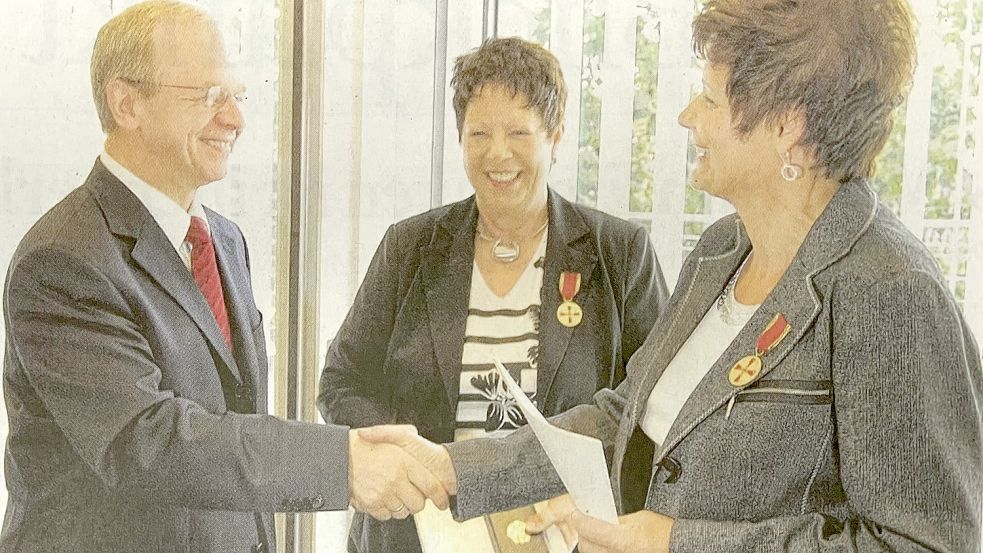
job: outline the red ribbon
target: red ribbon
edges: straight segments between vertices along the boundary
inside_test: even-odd
[[[789,330],[789,325],[785,317],[782,313],[778,313],[769,323],[758,339],[756,345],[757,355],[761,356],[769,351],[777,345],[785,336]]]
[[[561,275],[560,292],[564,301],[572,301],[575,295],[579,292],[581,276],[579,272],[563,272]]]

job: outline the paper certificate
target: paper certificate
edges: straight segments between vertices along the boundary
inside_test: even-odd
[[[549,423],[528,398],[498,359],[494,359],[494,363],[506,388],[513,397],[549,458],[578,509],[585,514],[613,524],[617,524],[617,513],[602,444],[598,439],[558,428]]]

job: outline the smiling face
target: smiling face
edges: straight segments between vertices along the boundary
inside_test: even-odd
[[[226,177],[228,158],[244,126],[243,118],[235,99],[230,98],[211,107],[206,104],[206,87],[221,85],[234,92],[242,89],[231,73],[226,61],[221,37],[213,25],[205,21],[187,21],[163,25],[157,28],[154,35],[159,83],[173,86],[161,86],[156,94],[141,99],[140,126],[139,130],[146,153],[154,162],[156,178],[182,189],[192,189]],[[197,90],[176,87],[203,87]]]
[[[552,135],[547,132],[541,114],[527,106],[528,102],[523,94],[514,94],[504,85],[495,83],[485,85],[470,99],[465,112],[461,141],[464,153],[465,170],[475,191],[480,211],[487,213],[526,213],[545,203],[548,175],[562,131],[558,128]]]
[[[764,180],[778,174],[779,158],[778,150],[764,123],[743,136],[735,127],[730,104],[726,92],[730,71],[726,66],[706,64],[703,76],[704,89],[680,114],[679,123],[691,131],[693,144],[698,153],[696,166],[691,176],[691,185],[695,188],[733,202],[739,196],[750,193]]]

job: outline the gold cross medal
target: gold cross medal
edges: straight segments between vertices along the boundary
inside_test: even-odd
[[[778,313],[773,317],[757,340],[755,353],[741,359],[729,370],[728,377],[730,384],[736,387],[742,387],[752,383],[760,376],[762,368],[762,357],[780,343],[790,331],[791,327],[782,313]]]
[[[559,290],[563,300],[557,311],[557,318],[562,325],[569,328],[573,328],[580,324],[583,317],[583,312],[581,307],[572,300],[580,290],[581,282],[581,274],[578,272],[564,272],[560,274],[559,285]]]

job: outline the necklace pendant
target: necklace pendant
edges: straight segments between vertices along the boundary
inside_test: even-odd
[[[502,263],[513,263],[520,255],[519,247],[515,242],[498,239],[493,244],[490,251],[495,260]]]

